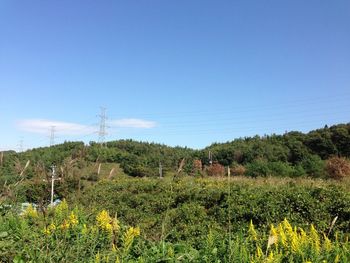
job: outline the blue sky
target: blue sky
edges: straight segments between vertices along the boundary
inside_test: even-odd
[[[39,1],[1,0],[0,8],[0,150],[11,149],[19,150],[21,140],[25,149],[49,144],[50,126],[55,126],[55,143],[67,140],[98,141],[100,106],[106,107],[108,140],[131,138],[137,140],[201,148],[216,142],[224,142],[239,137],[277,133],[294,130],[306,131],[332,124],[350,122],[350,2],[325,0],[256,1],[158,0],[96,1],[81,0]]]

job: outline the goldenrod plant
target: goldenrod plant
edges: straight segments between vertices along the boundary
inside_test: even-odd
[[[142,230],[137,226],[127,226],[121,223],[116,216],[112,217],[107,210],[102,210],[93,215],[85,212],[78,208],[70,208],[65,200],[56,207],[41,213],[30,206],[20,215],[14,212],[9,212],[0,217],[0,262],[99,262],[104,263],[111,262],[115,263],[132,262],[220,262],[259,263],[300,262],[306,263],[329,262],[350,262],[350,246],[347,236],[336,232],[332,238],[317,230],[315,226],[311,225],[306,229],[295,226],[285,219],[280,224],[272,224],[267,232],[255,226],[252,219],[244,231],[232,232],[230,242],[228,234],[223,233],[211,227],[206,237],[200,240],[196,248],[187,243],[172,243],[165,240],[151,241],[142,235]]]

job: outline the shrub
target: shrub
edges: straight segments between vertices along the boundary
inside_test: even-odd
[[[301,163],[301,165],[305,171],[307,175],[311,176],[312,177],[324,177],[325,173],[325,162],[317,155],[310,155],[304,159]]]
[[[256,160],[246,165],[247,170],[246,174],[251,177],[256,177],[261,176],[265,177],[269,175],[269,170],[268,163],[264,161],[260,160]]]
[[[342,179],[348,176],[350,176],[350,161],[345,158],[339,157],[333,157],[329,159],[328,159],[326,163],[326,170],[328,174],[328,176],[334,179]]]
[[[231,173],[236,176],[241,176],[245,174],[246,172],[246,168],[242,165],[238,165],[240,164],[233,166],[231,169]]]
[[[225,174],[225,170],[224,166],[216,162],[214,162],[211,166],[207,168],[207,172],[209,176],[224,176]]]

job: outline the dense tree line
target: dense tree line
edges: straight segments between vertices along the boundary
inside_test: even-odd
[[[171,147],[160,144],[127,140],[110,141],[103,145],[93,142],[86,145],[82,142],[68,142],[50,147],[37,148],[21,153],[17,153],[13,151],[5,152],[0,162],[0,184],[10,184],[19,180],[21,172],[25,171],[26,178],[34,178],[40,171],[47,172],[53,163],[59,166],[73,164],[81,168],[90,163],[119,163],[124,172],[132,176],[157,176],[160,163],[163,169],[163,174],[179,172],[179,167],[184,174],[213,174],[209,169],[210,163],[208,152],[212,152],[212,160],[216,165],[229,166],[235,171],[234,167],[243,168],[238,170],[249,176],[266,176],[270,175],[287,176],[301,176],[306,175],[314,177],[323,177],[325,172],[325,160],[335,156],[350,158],[350,122],[315,130],[308,133],[303,133],[294,131],[279,135],[258,136],[241,138],[225,143],[215,143],[203,150],[195,150],[184,147]],[[25,168],[27,161],[31,164]],[[221,175],[223,169],[216,167],[220,171]]]

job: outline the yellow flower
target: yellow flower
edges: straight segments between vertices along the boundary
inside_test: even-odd
[[[34,219],[38,218],[38,213],[36,209],[30,204],[25,210],[23,213],[23,216]]]
[[[76,215],[75,215],[73,211],[72,211],[70,215],[69,216],[69,221],[72,226],[74,226],[78,224],[78,220]]]
[[[287,248],[288,247],[287,242],[287,238],[283,228],[282,224],[279,224],[278,229],[278,233],[279,239],[281,243],[283,246],[283,247]]]
[[[65,199],[63,199],[63,201],[58,204],[55,208],[55,214],[60,217],[63,216],[67,215],[68,211],[68,205]]]
[[[331,242],[325,234],[324,236],[324,241],[323,245],[324,249],[328,252],[331,251],[332,247],[332,243]]]
[[[127,253],[130,249],[132,244],[135,237],[140,235],[140,229],[139,227],[133,228],[135,227],[131,227],[124,233],[123,237],[123,241],[124,253]]]
[[[256,237],[258,236],[256,231],[252,222],[252,220],[250,220],[250,222],[248,232],[251,239],[255,241],[259,238]]]
[[[46,235],[50,235],[51,233],[51,232],[48,227],[45,227],[43,231],[44,234]]]
[[[112,233],[113,229],[113,227],[111,223],[112,221],[111,217],[110,217],[108,212],[106,210],[102,210],[96,217],[97,225],[100,229],[104,230],[110,233]]]
[[[320,248],[320,243],[319,236],[316,230],[313,225],[314,224],[311,224],[310,231],[310,237],[312,244],[312,245],[316,252],[319,252]]]
[[[107,224],[108,223],[110,223],[111,219],[111,217],[110,217],[108,212],[106,210],[102,210],[96,217],[97,225],[102,227],[103,226]]]
[[[269,255],[266,261],[267,262],[269,263],[272,262],[270,263],[275,262],[274,255],[272,251],[269,253]]]
[[[299,228],[299,241],[301,245],[307,244],[308,239],[307,235],[303,229],[301,228]]]
[[[257,246],[256,255],[256,256],[259,260],[263,255],[263,252],[261,248],[259,247],[261,246]]]
[[[70,224],[67,220],[63,220],[65,221],[60,225],[60,228],[64,230],[69,229],[70,225]]]
[[[112,251],[115,252],[117,251],[117,248],[113,242],[112,247]]]
[[[56,230],[56,227],[54,223],[51,223],[48,228],[49,228],[50,231],[52,231]]]
[[[49,235],[54,231],[56,230],[56,227],[54,223],[51,223],[50,225],[44,228],[43,232],[45,235]]]
[[[290,235],[292,234],[293,230],[292,226],[290,224],[286,218],[285,218],[283,222],[283,226],[285,230],[286,233]]]
[[[291,247],[293,252],[296,253],[299,249],[299,245],[300,245],[297,234],[294,230],[291,234]]]

